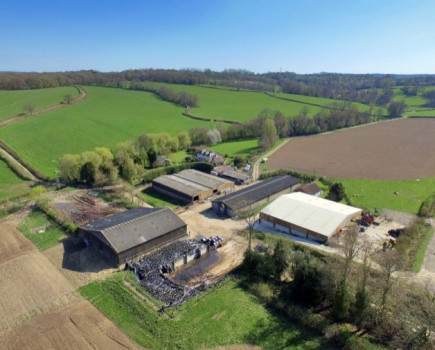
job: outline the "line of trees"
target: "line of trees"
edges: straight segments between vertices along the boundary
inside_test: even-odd
[[[199,107],[199,99],[197,95],[194,95],[184,91],[177,92],[170,88],[166,86],[162,86],[158,88],[145,84],[133,82],[129,88],[133,90],[145,91],[154,93],[160,97],[163,100],[180,105],[186,107]]]
[[[280,89],[284,92],[311,96],[332,98],[377,105],[384,106],[391,102],[392,87],[402,85],[420,87],[431,85],[435,85],[435,75],[417,75],[411,76],[399,75],[361,74],[340,74],[330,73],[308,74],[298,74],[290,72],[275,72],[258,74],[244,70],[227,69],[220,72],[207,69],[203,70],[187,69],[180,70],[168,69],[139,69],[105,73],[92,70],[71,72],[39,73],[0,73],[0,89],[10,90],[33,89],[81,84],[86,85],[113,86],[124,87],[126,82],[139,83],[148,81],[152,82],[171,83],[192,85],[207,84],[212,87],[225,86],[240,89],[246,89],[272,92]],[[414,93],[413,88],[409,88],[405,93]]]

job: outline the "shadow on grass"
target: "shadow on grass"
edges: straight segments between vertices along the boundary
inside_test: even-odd
[[[142,191],[142,193],[146,202],[151,205],[155,207],[166,206],[173,208],[184,206],[186,206],[186,204],[171,197],[166,195],[164,195],[156,191],[151,187],[149,187]]]

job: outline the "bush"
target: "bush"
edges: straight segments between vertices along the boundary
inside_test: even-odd
[[[419,216],[422,217],[428,217],[430,218],[434,216],[435,214],[435,193],[428,198],[424,201],[423,202],[419,210]]]

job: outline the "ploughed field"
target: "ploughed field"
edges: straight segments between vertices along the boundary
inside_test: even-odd
[[[392,180],[416,179],[435,176],[435,145],[434,141],[435,129],[435,119],[418,119],[403,119],[384,122],[318,135],[294,138],[270,157],[267,166],[273,169],[287,169],[307,173],[337,178]]]

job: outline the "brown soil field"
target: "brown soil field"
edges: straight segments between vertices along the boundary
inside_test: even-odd
[[[377,123],[325,134],[294,138],[270,157],[266,165],[273,169],[287,169],[307,173],[331,177],[389,180],[400,180],[422,178],[435,176],[435,119],[422,118],[403,119]]]
[[[18,231],[15,227],[11,225],[6,222],[0,222],[0,264],[18,257],[23,255],[33,250],[36,250],[35,246]]]
[[[42,349],[46,350],[57,349],[140,349],[140,347],[133,342],[126,336],[109,320],[87,301],[80,299],[74,301],[62,309],[43,314],[37,315],[25,323],[6,332],[0,335],[0,340],[1,348],[22,350],[29,349]]]
[[[73,288],[69,282],[64,277],[43,254],[35,250],[9,261],[5,262],[0,265],[0,313],[1,317],[0,322],[0,326],[4,326],[7,323],[12,322],[15,318],[28,313],[36,309],[46,307],[57,299],[62,297],[72,292]]]

